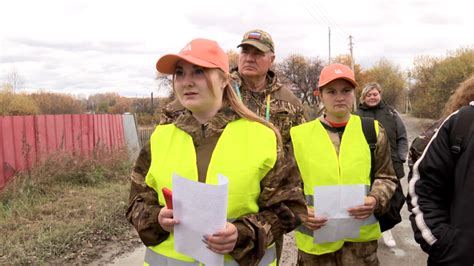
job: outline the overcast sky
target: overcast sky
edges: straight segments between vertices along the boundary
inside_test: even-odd
[[[411,67],[414,57],[420,55],[445,56],[447,51],[454,51],[461,47],[474,47],[474,7],[471,0],[302,0],[285,1],[243,0],[238,1],[210,0],[187,1],[165,0],[136,0],[132,1],[108,0],[0,0],[0,83],[5,82],[7,76],[14,68],[23,78],[25,87],[28,91],[39,89],[83,95],[105,92],[117,92],[124,96],[144,96],[157,91],[155,63],[162,54],[178,52],[190,39],[200,37],[216,40],[225,50],[236,49],[245,31],[255,28],[264,29],[273,36],[278,61],[293,53],[297,53],[309,57],[317,57],[328,60],[328,27],[331,27],[331,52],[333,56],[349,53],[349,35],[353,36],[355,62],[368,68],[383,57],[406,69]]]

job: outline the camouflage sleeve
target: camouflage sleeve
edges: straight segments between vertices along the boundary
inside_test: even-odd
[[[259,260],[262,258],[267,247],[282,235],[291,231],[307,219],[307,211],[301,184],[301,180],[294,160],[284,160],[284,153],[279,149],[277,161],[274,167],[261,182],[261,192],[258,202],[260,209],[260,213],[247,215],[238,219],[234,223],[238,230],[238,239],[234,251],[230,254],[242,265],[257,265]]]
[[[128,220],[134,227],[137,231],[143,243],[147,246],[153,246],[158,244],[165,240],[168,237],[169,233],[162,228],[158,222],[158,214],[161,208],[160,209],[157,192],[145,184],[145,178],[151,163],[150,143],[148,142],[141,150],[133,168],[131,176],[131,186],[129,198],[129,202],[126,216]]]
[[[185,112],[184,108],[182,107],[178,100],[175,99],[168,104],[162,108],[159,117],[159,123],[160,125],[173,123],[179,115],[180,115],[184,112]]]
[[[396,188],[397,180],[392,164],[389,144],[385,130],[380,123],[379,126],[379,132],[375,150],[374,153],[374,181],[369,195],[375,197],[377,201],[376,207],[374,211],[375,213],[380,214],[386,212],[388,208],[388,204]]]
[[[303,106],[299,107],[297,107],[295,114],[295,120],[293,123],[292,127],[302,124],[308,121],[309,119],[309,117],[305,110]]]

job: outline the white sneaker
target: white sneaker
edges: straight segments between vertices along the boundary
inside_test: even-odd
[[[386,230],[388,231],[382,232],[382,237],[384,242],[386,246],[391,247],[395,247],[396,245],[396,243],[394,239],[393,238],[392,234],[390,230]]]

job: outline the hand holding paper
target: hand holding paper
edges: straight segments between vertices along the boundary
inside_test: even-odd
[[[308,211],[308,217],[304,225],[311,230],[317,230],[326,224],[327,220],[328,220],[327,217],[319,216],[315,215],[314,208],[310,207],[307,207]]]
[[[226,254],[231,252],[234,248],[237,241],[238,233],[237,229],[234,224],[227,222],[225,228],[211,235],[206,235],[205,238],[208,249],[214,252],[221,254]]]
[[[348,208],[349,215],[356,219],[362,220],[367,218],[371,215],[372,215],[376,206],[376,201],[375,197],[371,196],[367,196],[369,197],[365,197],[364,204],[365,205],[361,205],[354,207]]]

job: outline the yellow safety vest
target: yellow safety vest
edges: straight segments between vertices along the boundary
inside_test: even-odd
[[[319,119],[292,128],[290,132],[294,149],[295,158],[304,183],[304,192],[309,206],[313,206],[314,186],[350,185],[363,184],[370,187],[370,179],[371,159],[370,150],[363,132],[360,117],[355,115],[351,115],[343,134],[338,155],[334,146],[326,130]],[[352,242],[365,242],[379,238],[381,234],[379,225],[374,216],[367,220],[366,224],[360,227],[360,237],[352,239],[345,239],[333,242],[317,244],[313,243],[313,231],[303,226],[297,228],[295,235],[297,247],[306,253],[319,255],[333,252],[339,250],[343,245],[345,241]],[[374,125],[378,135],[378,125],[376,121]]]
[[[230,123],[226,126],[215,147],[209,164],[206,179],[206,184],[217,184],[217,175],[221,174],[229,178],[228,193],[228,202],[227,219],[231,220],[247,214],[260,212],[257,202],[260,194],[260,182],[264,177],[275,165],[277,153],[277,147],[276,136],[273,130],[260,123],[243,119],[239,119]],[[162,192],[163,187],[172,188],[172,173],[198,182],[198,173],[196,161],[196,153],[192,138],[189,134],[172,124],[157,126],[150,139],[151,151],[151,165],[146,177],[146,184],[157,192],[162,207],[165,202]],[[149,248],[156,253],[179,261],[196,263],[195,259],[175,251],[174,246],[173,233],[167,239],[158,245]],[[233,260],[231,256],[225,255],[225,261]]]

